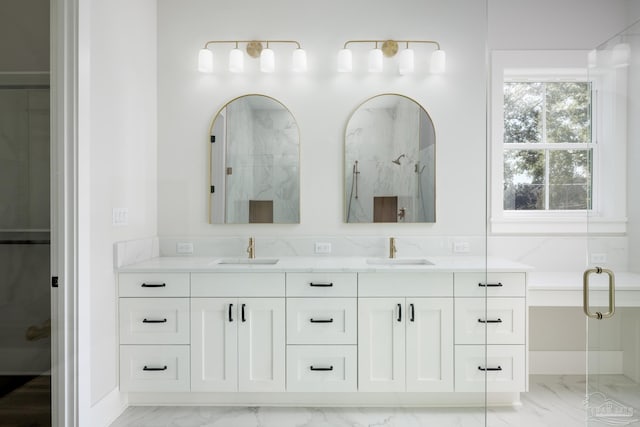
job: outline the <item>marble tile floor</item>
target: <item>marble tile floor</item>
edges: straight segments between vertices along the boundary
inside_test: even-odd
[[[600,390],[604,396],[628,408],[634,408],[634,416],[612,420],[588,418],[584,406],[586,382],[584,376],[530,376],[530,391],[522,394],[522,406],[489,408],[486,414],[482,408],[360,408],[230,407],[129,407],[110,427],[375,427],[419,427],[426,426],[449,427],[478,427],[482,426],[499,427],[588,427],[615,425],[624,425],[640,427],[640,422],[635,415],[640,415],[640,385],[631,381],[625,376],[600,376]]]

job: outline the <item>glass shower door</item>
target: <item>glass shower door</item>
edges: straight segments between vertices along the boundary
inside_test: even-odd
[[[637,122],[640,93],[640,70],[638,56],[640,52],[640,23],[636,23],[589,53],[589,75],[599,84],[594,96],[603,118],[596,128],[601,154],[594,161],[594,168],[599,168],[598,174],[603,181],[626,171],[627,192],[616,196],[626,199],[627,212],[617,212],[619,217],[627,216],[626,234],[629,254],[626,260],[607,259],[607,255],[602,250],[603,238],[594,233],[599,224],[596,216],[603,211],[617,205],[614,198],[616,194],[601,194],[600,200],[595,200],[588,219],[588,267],[584,273],[583,308],[586,317],[587,361],[585,418],[587,426],[640,426],[640,299],[636,295],[640,286],[640,267],[638,263],[638,236],[640,196],[636,186],[640,175],[636,172],[640,151],[640,128]],[[611,161],[611,151],[617,151],[621,161]]]

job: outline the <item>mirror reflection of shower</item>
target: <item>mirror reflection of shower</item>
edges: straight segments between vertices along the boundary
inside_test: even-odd
[[[344,189],[344,217],[348,223],[404,222],[413,223],[435,222],[435,194],[436,142],[434,125],[427,112],[416,102],[404,96],[395,94],[384,94],[372,98],[362,104],[349,119],[345,135]]]
[[[393,163],[397,165],[401,165],[400,159],[404,157],[406,157],[406,155],[404,154],[402,154],[394,160],[392,160],[392,164]]]

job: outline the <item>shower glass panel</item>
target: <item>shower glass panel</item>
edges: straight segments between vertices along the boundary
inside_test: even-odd
[[[597,97],[601,108],[606,111],[598,131],[601,159],[594,159],[594,168],[600,168],[599,176],[611,178],[623,173],[626,183],[626,194],[615,194],[625,188],[615,188],[612,194],[601,194],[600,200],[594,199],[594,209],[589,212],[588,225],[588,244],[589,264],[585,273],[585,308],[587,359],[585,417],[587,426],[619,425],[640,427],[640,297],[640,265],[639,261],[640,235],[640,192],[636,189],[640,178],[637,165],[640,160],[640,127],[637,118],[640,113],[640,22],[636,22],[589,53],[589,76],[599,83]],[[610,199],[617,196],[626,197],[626,213],[623,204],[616,216],[622,218],[627,217],[628,254],[625,260],[608,259],[597,254],[602,253],[602,238],[595,234],[598,226],[598,214],[615,204]],[[611,162],[611,154],[617,152],[621,161]]]
[[[0,425],[51,426],[51,370],[50,253],[49,100],[49,74],[3,76],[10,84],[0,84]]]

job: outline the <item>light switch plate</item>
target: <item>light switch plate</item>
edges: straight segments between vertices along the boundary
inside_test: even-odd
[[[456,253],[466,253],[470,252],[470,246],[469,242],[465,241],[456,241],[454,242],[453,243],[453,252]]]
[[[121,226],[128,225],[128,208],[113,208],[112,213],[112,224],[117,226]]]
[[[194,243],[188,242],[180,242],[176,244],[176,253],[181,254],[193,254],[194,249],[193,244]]]
[[[315,245],[315,253],[318,254],[328,254],[332,252],[332,247],[331,243],[325,242],[316,242]]]

